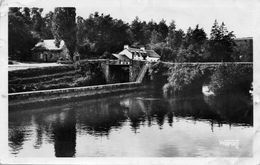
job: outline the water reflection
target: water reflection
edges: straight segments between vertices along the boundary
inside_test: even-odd
[[[29,150],[33,153],[35,149],[45,153],[46,143],[52,145],[54,150],[53,154],[57,157],[72,157],[77,156],[77,147],[83,150],[77,142],[77,138],[92,136],[96,138],[103,137],[108,137],[108,141],[113,141],[114,133],[116,131],[124,132],[129,127],[134,134],[143,133],[143,128],[151,128],[151,131],[155,131],[153,126],[156,126],[158,130],[169,129],[168,127],[173,127],[179,119],[187,121],[201,121],[209,123],[209,126],[213,132],[216,124],[219,128],[224,124],[229,124],[230,127],[237,126],[253,126],[253,110],[252,101],[249,96],[239,95],[229,95],[218,97],[206,97],[202,95],[186,97],[164,98],[162,94],[155,90],[144,92],[137,92],[123,95],[113,96],[92,100],[63,103],[59,105],[46,107],[36,107],[25,110],[16,109],[16,111],[10,111],[9,116],[9,145],[11,153],[16,155],[25,150]],[[158,151],[163,152],[159,155],[169,155],[176,153],[178,146],[173,146],[170,141],[169,144],[163,144]],[[128,134],[122,137],[126,138],[130,138]],[[185,132],[187,127],[183,127],[183,133]],[[105,151],[106,146],[101,146]],[[99,156],[102,154],[97,154],[93,156]],[[181,153],[177,156],[184,156]],[[172,138],[170,134],[167,138]],[[179,149],[183,145],[180,143]],[[83,142],[88,144],[88,141]],[[188,150],[184,147],[183,149]]]
[[[59,114],[57,115],[59,115],[53,125],[53,135],[55,152],[55,156],[58,157],[72,157],[75,155],[76,139],[76,128],[75,111],[71,110],[66,111]]]
[[[125,113],[126,109],[123,107],[121,107],[119,103],[112,100],[110,101],[106,99],[105,100],[101,99],[102,100],[93,100],[86,103],[80,104],[75,107],[77,114],[77,121],[80,127],[80,129],[84,130],[88,132],[88,134],[98,136],[108,135],[110,130],[113,128],[117,128],[121,127],[123,122],[127,119]]]

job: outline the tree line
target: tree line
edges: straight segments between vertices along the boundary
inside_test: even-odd
[[[9,18],[8,22],[9,28],[9,58],[22,61],[30,60],[32,55],[31,50],[37,42],[43,39],[55,39],[57,46],[62,39],[68,48],[71,58],[77,51],[81,56],[81,58],[112,58],[111,54],[122,50],[124,45],[130,45],[133,47],[144,47],[155,50],[161,57],[161,61],[182,62],[203,62],[208,61],[212,62],[217,61],[249,61],[253,59],[249,58],[239,58],[238,56],[242,50],[236,48],[235,37],[233,31],[228,31],[223,21],[220,25],[216,19],[211,30],[210,37],[205,32],[198,24],[194,27],[189,27],[185,33],[182,29],[177,29],[175,21],[172,21],[168,26],[163,18],[159,23],[152,20],[148,22],[142,21],[137,17],[129,24],[120,19],[116,19],[109,15],[101,14],[97,12],[90,14],[88,18],[84,18],[80,16],[76,16],[76,9],[72,7],[70,8],[56,8],[43,16],[43,8],[25,8],[11,7],[8,14]]]

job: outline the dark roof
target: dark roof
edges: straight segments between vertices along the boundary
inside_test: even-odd
[[[128,49],[131,53],[135,52],[139,53],[143,53],[150,57],[156,58],[160,58],[160,56],[153,50],[148,50],[144,49],[146,50],[134,48],[128,48]]]
[[[141,49],[133,48],[129,48],[127,49],[131,52],[140,52],[145,53],[145,51]]]
[[[153,50],[146,50],[148,56],[151,57],[156,58],[160,58],[160,56]]]
[[[125,61],[130,60],[127,56],[120,54],[113,54],[113,56],[114,56],[121,60]]]

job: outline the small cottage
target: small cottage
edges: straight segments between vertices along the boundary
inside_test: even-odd
[[[59,45],[56,45],[54,39],[50,39],[48,40],[42,40],[38,43],[35,46],[32,50],[33,54],[33,60],[39,62],[56,62],[60,59],[66,60],[64,59],[70,59],[69,53],[64,41],[62,40],[61,40]]]
[[[114,54],[112,55],[121,60],[123,57],[124,59],[126,58],[134,60],[145,61],[155,62],[160,60],[160,56],[153,50],[147,50],[143,47],[139,49],[137,48],[132,48],[127,45],[125,45],[123,50],[117,54]]]

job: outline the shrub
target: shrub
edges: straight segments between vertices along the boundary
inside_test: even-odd
[[[183,94],[184,94],[188,92],[197,92],[195,93],[201,92],[201,88],[203,83],[204,73],[204,71],[200,69],[200,67],[199,66],[185,65],[177,65],[170,68],[171,72],[170,76],[168,78],[168,83],[164,85],[163,90],[165,94],[180,94],[181,91],[182,93]]]
[[[228,64],[222,64],[217,67],[215,71],[211,77],[211,80],[209,85],[209,89],[213,91],[214,93],[218,94],[230,92],[239,92],[248,93],[251,88],[251,86],[253,79],[253,67],[250,65],[229,64]]]

